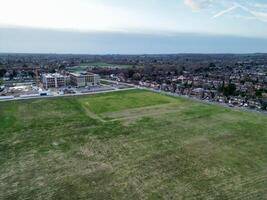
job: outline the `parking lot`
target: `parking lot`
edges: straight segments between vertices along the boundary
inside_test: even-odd
[[[43,87],[39,87],[31,85],[24,85],[22,84],[18,86],[9,87],[5,87],[3,91],[0,92],[0,101],[18,100],[22,99],[41,98],[47,97],[68,96],[77,96],[89,94],[108,92],[123,90],[133,89],[135,87],[125,84],[110,82],[107,84],[100,84],[95,86],[77,87],[71,86],[56,88],[50,88],[47,90],[43,89]]]

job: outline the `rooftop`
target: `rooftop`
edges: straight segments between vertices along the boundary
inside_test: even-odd
[[[66,76],[58,73],[46,73],[48,74],[43,74],[43,76],[45,76],[47,78],[62,78]]]
[[[90,72],[76,72],[74,73],[70,73],[71,75],[76,76],[83,76],[92,75],[96,75]]]

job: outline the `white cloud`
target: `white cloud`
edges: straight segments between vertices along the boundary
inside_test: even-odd
[[[119,30],[123,27],[127,28],[129,25],[129,20],[131,25],[138,25],[142,21],[140,16],[129,10],[101,3],[95,0],[86,0],[88,1],[80,0],[0,0],[0,25],[8,25],[23,26],[45,28],[65,29],[86,30]]]
[[[255,18],[261,21],[266,22],[267,22],[267,13],[254,11],[250,10],[250,13],[255,16]]]
[[[254,6],[254,8],[244,6],[237,3],[236,4],[236,8],[240,8],[248,13],[253,16],[254,16],[254,19],[256,19],[260,21],[267,22],[267,12],[263,12],[257,9],[256,10]],[[244,17],[246,17],[245,15]]]
[[[236,13],[234,11],[238,8],[242,9],[243,11],[247,12],[247,16],[245,13],[242,17],[242,15],[238,15],[238,18],[247,19],[252,20],[250,19],[255,19],[263,22],[267,22],[267,5],[266,3],[262,3],[254,2],[246,0],[219,0],[221,1],[215,0],[184,0],[184,4],[188,6],[193,10],[196,11],[210,7],[214,8],[214,10],[218,10],[219,9],[216,14],[213,14],[212,19],[218,18],[231,13],[232,17],[236,17]]]
[[[236,9],[237,8],[239,7],[236,5],[234,6],[233,6],[224,10],[221,11],[213,16],[212,18],[217,18],[222,16]]]
[[[214,3],[214,0],[184,0],[184,4],[190,7],[191,9],[196,11],[207,7],[212,4],[213,1]]]
[[[265,9],[266,11],[267,7],[267,4],[265,3],[257,3],[249,2],[246,4],[250,7],[257,9]]]

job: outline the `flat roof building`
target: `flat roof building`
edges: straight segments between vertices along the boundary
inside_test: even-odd
[[[70,73],[70,78],[71,84],[77,87],[81,87],[90,86],[96,85],[100,83],[100,77],[99,75],[88,72],[84,72],[80,73]]]
[[[67,84],[69,77],[69,76],[64,75],[56,73],[53,74],[49,73],[48,74],[44,74],[42,75],[42,79],[43,87],[46,89],[50,88],[54,88],[65,87]]]

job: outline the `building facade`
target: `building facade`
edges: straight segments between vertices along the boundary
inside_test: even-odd
[[[42,75],[42,79],[43,87],[46,89],[50,88],[54,88],[65,87],[67,84],[69,77],[61,74],[56,73],[54,74],[44,74]]]
[[[72,73],[70,74],[70,78],[71,84],[77,87],[81,87],[90,86],[98,85],[100,82],[100,77],[99,75],[87,72],[83,73]]]

